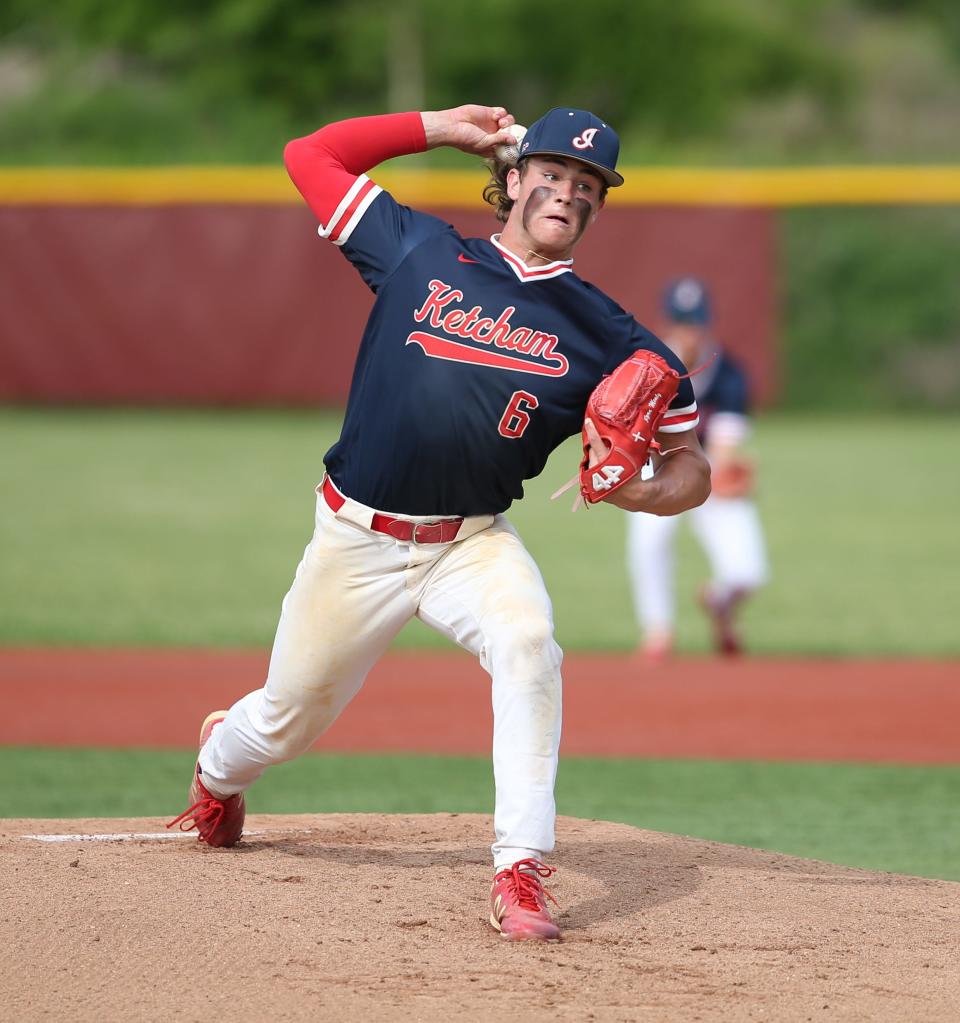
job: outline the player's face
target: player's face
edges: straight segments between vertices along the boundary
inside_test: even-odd
[[[679,322],[670,322],[663,333],[663,340],[677,355],[689,369],[694,368],[698,361],[707,336],[705,328],[699,325]]]
[[[508,180],[508,195],[515,200],[508,223],[513,230],[526,239],[532,251],[554,259],[567,258],[586,229],[596,218],[602,205],[603,182],[595,171],[582,162],[565,157],[528,157],[522,176],[518,170],[511,171]]]

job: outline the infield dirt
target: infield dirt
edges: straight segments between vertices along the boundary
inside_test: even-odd
[[[92,840],[81,835],[164,832],[160,821],[150,820],[7,820],[0,823],[3,887],[0,893],[0,1017],[4,1020],[94,1020],[435,1021],[443,1020],[666,1021],[952,1021],[960,1019],[960,974],[955,967],[960,917],[960,884],[866,871],[595,821],[560,818],[552,892],[559,901],[564,940],[548,944],[513,944],[500,939],[487,923],[491,821],[483,814],[251,816],[244,842],[234,850],[211,850],[190,837]],[[66,841],[40,841],[38,835],[71,835]]]

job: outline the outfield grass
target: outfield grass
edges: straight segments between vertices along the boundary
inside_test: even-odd
[[[319,412],[117,411],[20,409],[0,408],[4,461],[0,496],[0,644],[262,647],[270,644],[282,598],[312,527],[313,486],[322,473],[322,455],[337,434],[339,416]],[[955,471],[960,422],[948,419],[799,416],[761,417],[753,446],[762,466],[759,501],[768,537],[774,580],[744,616],[751,647],[760,653],[957,656],[960,648],[955,610],[960,604],[959,474]],[[629,649],[636,642],[623,559],[625,516],[611,507],[570,515],[568,497],[551,503],[547,495],[572,474],[578,458],[575,439],[558,452],[510,515],[541,565],[554,601],[560,642],[568,649]],[[705,563],[685,530],[680,539],[680,648],[691,652],[707,649],[707,631],[691,600]],[[397,640],[401,646],[445,646],[447,642],[416,623]]]
[[[560,814],[617,821],[659,831],[683,834],[880,870],[960,880],[960,820],[953,811],[960,782],[960,767],[908,767],[564,758],[561,763],[557,797]],[[273,769],[250,791],[250,812],[492,812],[492,771],[486,758],[335,755],[311,755]],[[16,782],[0,787],[0,817],[173,816],[181,811],[193,757],[179,752],[0,748],[0,776]]]

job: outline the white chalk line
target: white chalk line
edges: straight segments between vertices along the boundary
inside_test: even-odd
[[[86,842],[109,841],[159,841],[191,838],[196,841],[197,835],[192,832],[173,831],[158,833],[115,833],[93,834],[30,834],[19,836],[23,839],[44,842]],[[246,837],[263,834],[258,831],[245,831],[242,837]]]

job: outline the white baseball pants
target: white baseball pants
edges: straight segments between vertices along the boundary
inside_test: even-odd
[[[500,515],[466,538],[445,544],[416,545],[363,527],[373,511],[349,499],[335,514],[319,494],[314,533],[283,603],[265,686],[236,702],[199,755],[204,783],[215,795],[226,796],[248,788],[268,766],[298,757],[331,725],[361,687],[365,677],[404,624],[415,616],[477,656],[492,680],[494,776],[496,785],[494,863],[497,870],[529,856],[541,857],[554,848],[555,784],[561,728],[561,652],[553,637],[553,611],[540,571],[511,525]]]
[[[675,620],[674,538],[681,519],[689,517],[692,531],[706,553],[712,571],[711,586],[716,594],[721,595],[736,590],[752,591],[766,583],[769,573],[763,533],[755,504],[751,499],[710,497],[703,505],[677,516],[657,516],[645,513],[628,514],[627,535],[628,567],[638,624],[644,632],[671,631]]]

